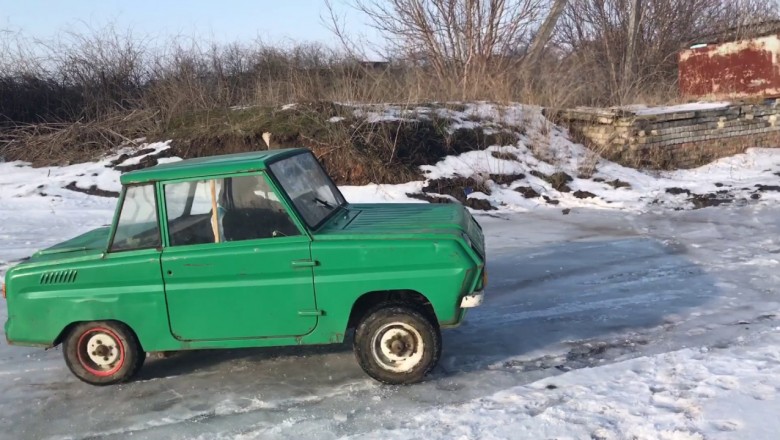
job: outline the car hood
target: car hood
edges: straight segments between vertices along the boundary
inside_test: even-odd
[[[484,240],[481,228],[466,208],[459,204],[433,204],[416,203],[412,204],[348,204],[345,213],[339,214],[318,231],[317,235],[340,236],[348,235],[363,236],[369,235],[374,236],[401,235],[413,236],[423,234],[452,234],[460,237],[464,234],[468,237],[472,246],[479,255],[484,257]]]
[[[99,228],[65,241],[46,249],[38,251],[30,258],[29,262],[49,261],[67,257],[68,258],[75,256],[83,256],[102,253],[106,250],[110,232],[110,227]]]

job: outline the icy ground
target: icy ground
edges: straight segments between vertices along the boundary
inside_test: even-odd
[[[86,439],[90,438],[241,439],[268,438],[485,439],[775,439],[780,431],[780,289],[780,150],[754,150],[695,170],[647,174],[588,157],[583,148],[568,141],[565,132],[553,126],[548,137],[550,157],[539,159],[530,146],[540,130],[532,130],[514,146],[495,147],[458,156],[424,168],[431,179],[465,176],[483,178],[490,194],[476,192],[468,196],[487,199],[498,210],[476,214],[486,233],[490,279],[486,304],[470,312],[461,328],[445,331],[442,362],[426,383],[408,387],[384,387],[366,377],[355,361],[348,344],[324,347],[186,352],[164,359],[149,359],[137,380],[126,385],[98,388],[81,383],[67,371],[60,351],[7,346],[0,335],[0,439]],[[109,222],[117,199],[86,194],[73,190],[117,191],[119,171],[107,165],[129,168],[168,150],[165,142],[94,163],[36,170],[22,163],[0,163],[0,273],[35,251]],[[349,201],[411,201],[406,194],[421,191],[423,181],[400,185],[343,188]],[[530,171],[546,174],[562,171],[573,177],[569,192],[560,192]],[[692,194],[728,197],[727,205],[696,210]],[[541,196],[528,199],[515,191],[520,186],[531,186]],[[496,175],[521,175],[515,182],[495,183]],[[579,173],[592,160],[592,175],[580,177]],[[575,198],[574,191],[587,191],[595,197]],[[487,113],[491,108],[475,106],[468,111]],[[0,300],[0,323],[5,321],[6,309]],[[522,118],[510,112],[501,117]]]
[[[442,363],[426,383],[409,387],[383,387],[364,376],[346,345],[316,348],[188,352],[166,359],[149,359],[136,382],[101,389],[78,382],[66,369],[59,348],[50,351],[0,345],[0,438],[168,438],[172,439],[295,438],[457,438],[660,439],[776,438],[779,427],[777,392],[780,387],[780,235],[780,206],[755,205],[660,213],[640,213],[576,208],[566,217],[558,209],[479,215],[488,239],[490,280],[486,305],[471,312],[462,327],[445,332]],[[34,250],[109,221],[114,200],[62,190],[61,197],[33,195],[0,199],[0,251],[6,267]],[[10,194],[9,182],[0,180],[4,194]],[[0,306],[0,321],[5,319],[5,308]]]

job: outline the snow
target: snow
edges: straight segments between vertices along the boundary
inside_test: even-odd
[[[348,344],[319,347],[182,352],[169,358],[149,358],[136,381],[103,389],[81,383],[66,370],[60,349],[46,350],[0,344],[0,439],[168,438],[173,439],[339,438],[514,439],[773,439],[780,428],[778,393],[780,386],[780,210],[777,191],[758,191],[756,185],[780,185],[780,151],[753,149],[697,169],[649,173],[626,168],[591,156],[582,146],[570,142],[565,131],[548,123],[535,108],[474,103],[461,110],[435,109],[453,116],[453,124],[476,122],[477,116],[528,127],[517,143],[448,157],[423,169],[428,178],[471,177],[485,179],[492,193],[470,195],[489,199],[498,210],[474,213],[483,227],[487,241],[489,280],[486,303],[470,312],[461,328],[445,330],[442,360],[426,383],[405,387],[382,386],[368,378],[356,364]],[[110,222],[117,199],[89,195],[63,188],[74,181],[81,187],[117,191],[119,174],[110,162],[151,147],[143,156],[162,154],[171,146],[166,142],[122,150],[99,162],[59,167],[33,168],[23,162],[0,162],[0,274],[33,252]],[[408,196],[423,190],[423,180],[399,185],[371,185],[341,188],[350,202],[421,202]],[[683,188],[697,195],[726,190],[735,201],[728,205],[695,210],[689,196],[668,194],[667,188]],[[571,174],[571,190],[591,191],[598,197],[582,199],[557,191],[530,171]],[[513,189],[527,185],[560,202],[553,207],[540,198],[526,199]],[[508,186],[494,183],[490,175],[526,174]],[[388,117],[413,117],[403,112],[376,110]],[[119,166],[138,164],[140,156],[123,158]],[[618,179],[632,187],[614,188],[606,182]],[[579,177],[587,164],[593,175]],[[0,303],[0,323],[8,312]]]
[[[713,110],[725,108],[731,105],[731,102],[699,102],[668,106],[655,106],[649,107],[636,105],[621,107],[621,109],[629,111],[637,115],[644,116],[658,115],[683,112],[702,111]]]
[[[642,439],[696,440],[725,438],[774,438],[776,423],[765,423],[778,406],[775,395],[780,383],[780,349],[777,345],[780,340],[776,331],[761,337],[755,343],[730,350],[685,349],[650,357],[643,357],[593,368],[578,370],[509,389],[461,404],[428,410],[414,416],[400,429],[372,431],[348,438],[407,439],[424,432],[428,438],[483,439],[503,438]],[[734,354],[743,361],[735,365]]]
[[[422,187],[422,182],[411,182],[406,184],[396,185],[383,185],[371,184],[363,186],[341,186],[340,188],[345,197],[352,203],[426,203],[420,200],[409,197],[406,194],[416,193],[420,191]]]

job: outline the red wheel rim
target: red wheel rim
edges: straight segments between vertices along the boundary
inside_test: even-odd
[[[91,374],[101,377],[111,376],[121,369],[125,360],[125,354],[124,347],[118,335],[113,331],[104,327],[94,327],[84,332],[79,338],[76,349],[79,362],[83,368]],[[118,351],[118,355],[107,367],[103,367],[93,359],[102,354],[97,352],[97,350],[103,351],[108,350],[104,359],[108,360],[108,354],[114,357],[111,347],[115,347]],[[92,353],[90,353],[90,345],[94,345],[98,345]],[[102,343],[104,338],[108,338],[108,344]]]

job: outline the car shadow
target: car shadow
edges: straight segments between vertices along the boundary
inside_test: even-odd
[[[137,376],[137,380],[145,380],[190,374],[195,371],[206,370],[219,365],[238,361],[253,363],[261,363],[281,359],[310,358],[320,356],[338,354],[351,354],[351,339],[341,344],[258,348],[189,350],[166,353],[150,353],[143,367]]]

